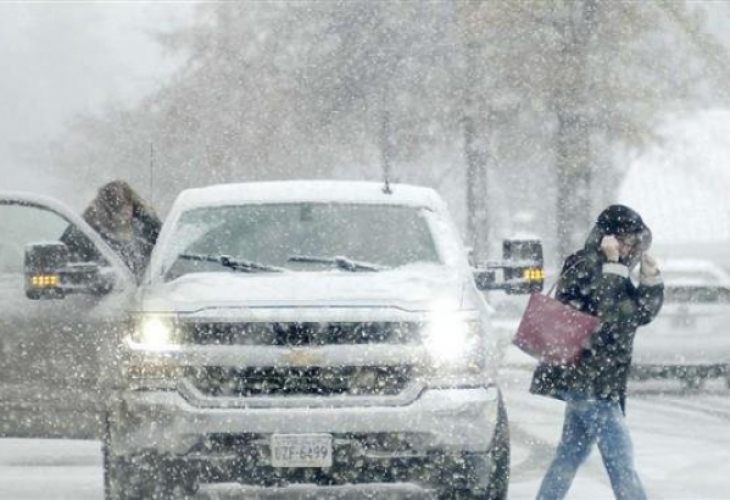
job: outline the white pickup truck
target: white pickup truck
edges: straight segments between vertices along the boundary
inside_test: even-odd
[[[510,450],[507,418],[496,379],[499,357],[496,337],[490,329],[491,310],[478,289],[502,288],[511,293],[525,293],[542,287],[540,243],[509,242],[505,248],[530,248],[535,259],[500,263],[476,274],[443,202],[433,189],[359,182],[298,181],[225,185],[184,191],[174,204],[162,230],[143,282],[133,286],[126,271],[96,236],[88,235],[100,249],[99,264],[88,273],[88,293],[79,293],[79,280],[65,286],[64,269],[77,264],[64,262],[58,269],[25,266],[25,289],[37,315],[61,302],[86,301],[80,308],[91,318],[101,310],[122,310],[129,327],[119,328],[108,313],[91,337],[103,355],[92,399],[101,400],[106,496],[111,499],[244,498],[291,494],[298,498],[338,498],[351,490],[382,498],[423,494],[439,498],[507,498]],[[45,234],[40,243],[27,248],[27,255],[52,255],[58,244]],[[68,216],[67,221],[90,231],[82,222]],[[498,284],[498,267],[507,279]]]

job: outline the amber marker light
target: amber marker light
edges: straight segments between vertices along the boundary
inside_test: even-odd
[[[30,280],[32,285],[36,287],[49,287],[58,286],[59,282],[59,275],[51,274],[49,275],[36,275],[32,276]]]
[[[530,281],[539,281],[544,280],[545,275],[543,269],[539,268],[528,268],[523,271],[523,279]]]

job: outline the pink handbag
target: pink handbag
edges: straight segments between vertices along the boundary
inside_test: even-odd
[[[555,365],[569,365],[574,363],[582,350],[588,345],[592,334],[600,325],[600,320],[596,317],[577,310],[551,297],[555,285],[547,295],[536,293],[532,294],[523,315],[513,342],[520,349],[531,356],[545,363]]]

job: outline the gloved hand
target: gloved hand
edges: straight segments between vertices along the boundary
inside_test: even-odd
[[[643,253],[641,260],[641,273],[643,276],[650,277],[656,276],[659,272],[658,266],[656,260],[652,256],[647,253]]]
[[[620,245],[618,240],[612,235],[608,235],[603,237],[600,247],[609,262],[618,262],[620,254],[619,251]]]

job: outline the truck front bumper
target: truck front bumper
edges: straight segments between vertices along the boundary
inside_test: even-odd
[[[386,498],[390,500],[412,500],[416,498],[433,498],[433,494],[415,485],[408,483],[356,485],[332,486],[328,487],[304,485],[294,485],[278,488],[269,488],[251,487],[234,483],[203,486],[198,492],[196,498],[203,500],[237,500],[242,498],[260,500],[275,499],[279,500],[292,498],[298,500],[370,500],[374,498]]]
[[[115,454],[129,456],[149,452],[162,455],[183,456],[201,449],[207,440],[224,436],[246,436],[261,443],[274,434],[326,433],[334,435],[335,441],[353,436],[372,436],[397,435],[407,442],[409,456],[436,451],[450,453],[483,453],[488,451],[497,424],[500,395],[496,386],[458,389],[425,389],[418,398],[408,404],[399,406],[263,408],[207,408],[194,406],[176,391],[123,391],[111,406],[109,414],[110,432],[108,438]]]

